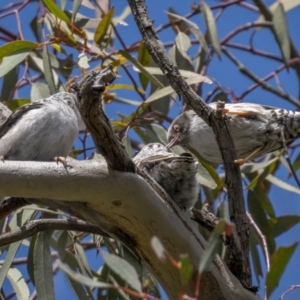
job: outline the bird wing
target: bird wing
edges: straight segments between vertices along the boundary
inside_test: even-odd
[[[18,120],[19,120],[29,111],[35,109],[41,108],[43,105],[43,103],[41,102],[36,101],[26,105],[24,105],[19,108],[12,113],[5,121],[5,122],[0,125],[0,139],[8,132],[10,128],[14,126]]]

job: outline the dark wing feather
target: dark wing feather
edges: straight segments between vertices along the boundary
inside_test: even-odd
[[[7,133],[9,129],[13,127],[17,121],[21,119],[24,114],[33,109],[37,109],[42,107],[44,103],[40,102],[32,102],[32,103],[25,105],[22,106],[15,111],[7,118],[5,122],[0,125],[0,139]]]

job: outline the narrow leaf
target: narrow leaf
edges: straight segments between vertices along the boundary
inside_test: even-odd
[[[275,237],[277,237],[290,229],[300,223],[300,216],[298,215],[289,215],[285,216],[277,217],[277,219],[270,221],[271,223],[273,233]]]
[[[168,12],[166,12],[167,14],[176,18],[179,19],[183,20],[191,26],[189,29],[195,36],[198,40],[201,46],[202,46],[206,53],[209,53],[209,50],[206,42],[204,37],[197,24],[184,17],[174,13]]]
[[[269,273],[267,274],[266,281],[266,286],[268,299],[270,299],[270,296],[278,284],[283,273],[289,261],[295,250],[298,245],[298,243],[294,243],[293,245],[286,247],[280,247],[274,254],[271,260],[271,264]]]
[[[30,95],[31,101],[36,101],[41,99],[46,98],[50,96],[50,92],[48,87],[46,84],[40,83],[37,82],[37,83],[32,82],[31,92]]]
[[[247,201],[249,209],[250,214],[251,213],[253,220],[254,218],[255,223],[260,229],[264,235],[266,239],[269,253],[271,254],[275,252],[276,246],[270,223],[269,222],[266,214],[264,210],[261,205],[259,195],[257,195],[254,191],[250,190],[249,189],[248,194]]]
[[[156,92],[155,92],[143,103],[149,103],[157,100],[163,97],[171,94],[175,92],[173,88],[171,86],[167,86],[167,87],[162,88]],[[191,77],[187,79],[186,80],[187,84],[192,85],[192,84],[196,84],[201,82],[205,82],[205,77],[203,76],[194,76],[196,77]]]
[[[76,15],[81,5],[82,1],[83,0],[73,0],[72,16],[72,21],[74,24],[76,16]]]
[[[201,164],[208,172],[215,182],[217,186],[218,189],[221,190],[223,189],[223,183],[220,178],[218,174],[212,166],[199,154],[196,150],[191,147],[188,147],[189,151],[194,155]]]
[[[289,64],[291,52],[290,42],[288,28],[286,16],[286,14],[284,10],[283,4],[280,2],[274,12],[273,17],[273,25],[275,36],[280,48],[285,65],[288,66]]]
[[[21,51],[27,53],[36,47],[37,47],[37,44],[29,41],[15,41],[13,42],[7,43],[4,45],[0,47],[0,62],[6,56],[10,55],[16,52],[20,53]]]
[[[8,270],[7,277],[10,281],[16,294],[18,300],[28,300],[30,295],[29,287],[28,286],[21,273],[18,269],[14,268],[11,268]]]
[[[300,194],[300,189],[293,186],[289,184],[284,181],[283,181],[276,177],[271,174],[270,174],[266,177],[266,181],[267,180],[276,185],[288,191],[293,192],[299,194]]]
[[[17,53],[7,56],[4,57],[1,64],[0,71],[0,77],[4,76],[5,75],[14,68],[22,62],[28,56],[30,52],[26,51],[25,52]]]
[[[151,240],[151,246],[157,256],[160,260],[165,260],[166,256],[165,254],[166,252],[164,247],[158,237],[154,236],[153,236]]]
[[[203,0],[201,5],[204,16],[204,17],[209,35],[211,42],[213,48],[217,54],[220,59],[221,57],[221,51],[218,36],[217,32],[217,28],[215,22],[213,14],[209,6],[208,6]]]
[[[137,273],[133,266],[128,263],[127,261],[120,257],[116,255],[107,253],[108,252],[101,251],[102,258],[103,258],[105,262],[109,267],[112,270],[117,274],[124,280],[134,289],[139,292],[142,292],[142,286]]]
[[[127,134],[123,137],[122,141],[123,145],[124,143],[125,149],[129,157],[133,156],[132,155],[132,149],[130,139],[128,135]]]
[[[201,81],[199,82],[204,82],[210,84],[212,84],[212,80],[209,78],[205,76],[199,74],[195,72],[179,69],[180,74],[184,77],[187,78],[197,78]],[[149,72],[150,74],[155,75],[163,75],[163,74],[160,68],[154,67],[145,67],[145,70]],[[137,68],[134,68],[135,71],[140,72]]]
[[[19,67],[16,67],[6,73],[3,79],[3,81],[2,88],[0,93],[1,97],[1,101],[7,101],[8,105],[9,104],[14,101],[11,101],[14,95],[15,90],[17,81],[18,81],[18,73]],[[1,67],[0,69],[1,71]]]
[[[43,299],[48,300],[56,299],[54,297],[53,281],[52,262],[49,243],[48,242],[49,237],[46,232],[38,233],[34,248],[34,255],[33,259],[34,265],[34,273],[35,283],[37,294],[37,298],[43,300]]]
[[[138,62],[145,67],[149,67],[151,64],[151,57],[145,46],[145,42],[141,41],[138,50]],[[139,75],[140,81],[145,90],[149,81],[149,77],[148,79],[144,74],[140,73]]]
[[[203,254],[201,260],[198,270],[198,271],[201,275],[202,273],[210,264],[214,258],[218,250],[219,244],[222,243],[220,236],[224,231],[227,226],[233,226],[229,224],[226,221],[221,219],[222,220],[219,220],[218,224],[214,230],[209,240],[209,241],[208,245]]]
[[[110,25],[115,11],[114,7],[112,7],[103,17],[99,23],[94,35],[94,40],[96,44],[100,45]]]
[[[81,52],[78,56],[78,66],[83,69],[88,69],[90,66],[88,60],[87,54],[83,52]]]
[[[148,136],[149,137],[151,142],[157,142],[161,143],[165,145],[168,143],[167,138],[166,130],[161,126],[157,124],[150,124],[147,126],[145,126],[146,131]]]
[[[103,282],[96,281],[81,274],[71,269],[68,265],[61,262],[59,262],[59,266],[61,270],[62,270],[73,280],[80,283],[81,284],[88,286],[92,288],[98,287],[99,288],[113,288],[115,287],[111,284],[110,284]]]
[[[157,86],[163,88],[164,86],[161,82],[147,71],[145,67],[144,67],[136,60],[127,52],[123,50],[119,50],[119,54],[120,54],[128,60],[133,63],[134,66],[145,76],[152,82]]]
[[[22,242],[22,240],[11,244],[10,244],[3,264],[0,270],[0,288],[2,288],[3,283],[8,271],[15,256]]]
[[[189,38],[185,33],[181,32],[179,32],[176,37],[175,41],[178,48],[184,52],[188,51],[188,50],[191,46],[191,42]]]
[[[46,45],[44,46],[43,47],[43,65],[45,80],[48,86],[50,94],[52,95],[55,94],[56,90],[55,85],[52,68],[51,65],[47,47]]]
[[[58,18],[63,21],[67,23],[70,23],[70,19],[69,18],[57,5],[53,0],[43,0],[44,5],[46,6],[49,11],[50,12]]]

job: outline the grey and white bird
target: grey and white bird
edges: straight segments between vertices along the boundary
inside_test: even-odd
[[[79,133],[79,129],[83,127],[83,122],[80,115],[78,107],[78,100],[75,94],[65,92],[61,92],[53,95],[47,98],[22,106],[15,111],[7,118],[5,122],[0,125],[0,156],[5,160],[53,161],[55,157],[66,157],[71,150],[74,142]]]
[[[142,148],[142,149],[133,159],[134,163],[140,168],[149,174],[169,195],[180,208],[186,210],[190,209],[197,201],[199,192],[199,186],[196,177],[198,164],[190,153],[184,153],[179,155],[169,152],[167,148],[163,145],[158,143],[150,143]]]
[[[250,103],[233,103],[225,105],[224,113],[229,117],[230,132],[234,141],[238,159],[234,162],[241,164],[248,160],[253,159],[282,148],[283,146],[282,131],[287,145],[300,136],[300,112]],[[175,145],[189,146],[195,149],[203,158],[212,163],[222,163],[222,158],[215,136],[211,127],[207,125],[205,121],[194,112],[190,110],[182,113],[173,121],[168,130],[167,136],[169,143],[167,149]],[[212,103],[208,105],[216,109],[216,103]]]

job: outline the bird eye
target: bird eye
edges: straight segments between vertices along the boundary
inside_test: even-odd
[[[177,133],[178,132],[180,128],[179,125],[175,124],[177,125],[174,125],[174,129]]]

